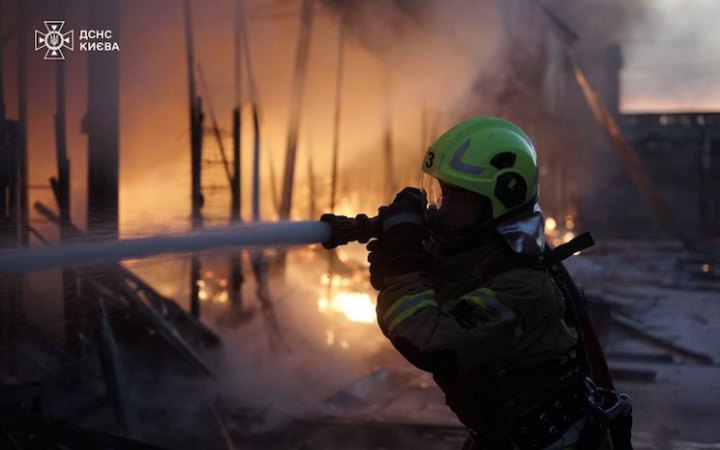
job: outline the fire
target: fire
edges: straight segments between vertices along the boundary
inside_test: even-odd
[[[342,314],[349,320],[353,322],[366,323],[375,323],[375,306],[374,302],[369,294],[360,292],[336,292],[330,301],[325,297],[318,298],[318,310],[323,313],[328,313],[332,312]]]
[[[228,284],[227,278],[216,278],[215,274],[211,271],[207,271],[205,275],[206,279],[201,279],[196,282],[198,289],[198,297],[200,301],[210,303],[227,303],[229,299]]]
[[[375,305],[374,296],[367,292],[363,292],[363,288],[368,282],[358,273],[348,277],[345,276],[324,274],[321,278],[321,292],[317,304],[318,310],[322,313],[327,314],[332,313],[341,314],[345,316],[347,320],[360,323],[375,323]]]
[[[548,217],[545,221],[545,229],[550,232],[555,230],[557,227],[557,222],[552,217]]]
[[[571,215],[567,215],[562,222],[562,226],[558,226],[558,222],[552,217],[547,217],[545,220],[545,230],[548,241],[555,247],[556,247],[571,240],[575,237],[575,233],[572,231],[575,227],[575,223],[574,219]],[[579,255],[579,252],[575,253]]]
[[[575,225],[573,217],[571,215],[567,215],[565,218],[565,227],[569,230],[575,229],[574,228]]]

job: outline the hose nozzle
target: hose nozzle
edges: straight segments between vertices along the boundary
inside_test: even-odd
[[[354,241],[365,243],[374,237],[378,237],[382,232],[381,222],[377,216],[371,218],[364,214],[358,214],[355,218],[327,213],[321,216],[320,221],[330,224],[331,230],[331,238],[327,241],[322,243],[323,247],[327,249],[332,249],[338,246],[347,244]]]

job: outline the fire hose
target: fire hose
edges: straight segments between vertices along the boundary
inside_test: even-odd
[[[381,228],[379,219],[360,214],[354,218],[325,214],[320,221],[309,221],[258,223],[203,229],[181,234],[155,236],[139,238],[89,242],[88,241],[70,242],[52,246],[6,250],[0,251],[0,273],[30,272],[65,266],[77,266],[100,263],[115,262],[126,259],[134,259],[165,254],[188,253],[229,248],[242,248],[279,247],[322,243],[325,248],[330,249],[353,241],[366,242],[380,233]]]

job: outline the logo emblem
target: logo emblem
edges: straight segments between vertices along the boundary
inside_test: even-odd
[[[64,60],[63,48],[73,50],[74,42],[74,30],[63,33],[62,30],[65,24],[65,21],[44,21],[46,29],[46,34],[36,29],[35,32],[35,52],[45,47],[47,50],[44,57],[45,60]]]

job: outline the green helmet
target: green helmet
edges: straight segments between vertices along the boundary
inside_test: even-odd
[[[531,140],[519,127],[508,121],[494,117],[475,117],[462,122],[448,130],[428,149],[422,167],[423,172],[445,183],[478,193],[490,199],[492,207],[492,218],[497,219],[523,206],[535,201],[537,194],[537,156]]]

